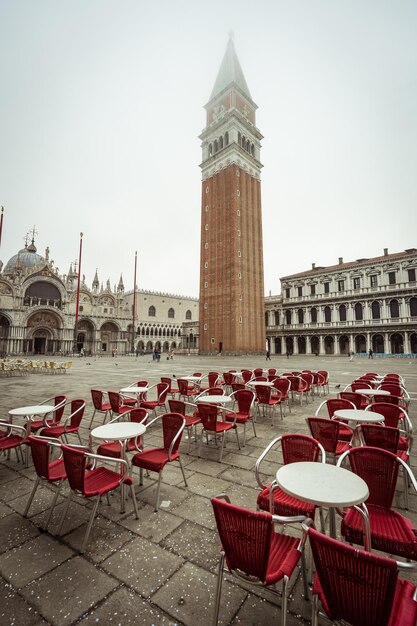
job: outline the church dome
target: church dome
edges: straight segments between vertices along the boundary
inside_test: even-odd
[[[15,270],[20,269],[26,270],[34,269],[39,266],[46,263],[45,259],[41,255],[37,254],[37,250],[33,240],[32,240],[31,244],[22,249],[16,254],[11,257],[4,268],[3,273],[8,274],[13,273]]]

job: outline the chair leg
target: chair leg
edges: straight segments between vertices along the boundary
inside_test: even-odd
[[[55,494],[49,512],[49,513],[45,526],[45,530],[47,530],[52,516],[53,511],[57,502],[61,487],[63,483],[63,479],[56,485]]]
[[[162,471],[159,472],[158,480],[157,491],[156,495],[155,508],[155,512],[157,512],[159,508],[159,503],[160,491],[162,476]]]
[[[139,516],[137,502],[134,487],[133,482],[131,485],[131,493],[134,507],[136,520],[137,519],[139,519]]]
[[[228,431],[223,431],[222,440],[221,448],[220,453],[219,461],[221,464],[222,458],[224,445],[227,432]]]
[[[28,512],[34,497],[36,491],[39,485],[40,479],[39,475],[36,480],[33,488],[23,514],[23,517],[27,517]]]
[[[301,565],[303,582],[304,594],[304,599],[307,600],[309,599],[309,592],[307,576],[306,560],[305,555],[305,551],[303,550],[301,557]]]
[[[286,626],[287,608],[287,594],[288,576],[286,575],[285,574],[282,580],[282,594],[281,615],[281,624],[282,626]]]
[[[88,524],[81,549],[80,553],[84,553],[85,551],[89,536],[95,516],[97,511],[98,505],[99,505],[101,496],[99,495],[98,495],[94,504],[93,507]]]
[[[198,456],[201,457],[201,450],[204,434],[204,429],[202,429],[201,434],[199,448],[198,452]]]
[[[238,445],[239,451],[241,448],[239,440],[238,431],[237,427],[236,426],[235,431]]]
[[[405,510],[408,510],[409,506],[408,497],[408,476],[406,470],[402,467],[403,479],[404,498],[404,502]]]
[[[62,516],[60,526],[58,532],[59,536],[61,534],[64,523],[67,516],[73,493],[71,490],[67,498],[67,502]]]
[[[312,611],[312,626],[318,626],[318,596],[316,593],[314,596],[313,594]]]
[[[213,626],[217,626],[220,606],[221,592],[222,588],[223,576],[224,558],[224,553],[221,553],[221,557],[219,562],[217,584],[216,588],[215,603],[213,617],[213,623],[212,621]]]
[[[90,421],[89,428],[90,431],[91,429],[91,428],[95,415],[97,409],[94,409],[94,411],[92,417]]]
[[[181,469],[184,481],[186,487],[188,487],[188,484],[186,479],[184,470],[181,459],[179,456],[178,459]]]

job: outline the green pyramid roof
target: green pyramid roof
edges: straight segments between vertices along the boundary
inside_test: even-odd
[[[252,100],[247,84],[234,47],[233,39],[229,38],[227,48],[219,71],[210,97],[210,101],[214,98],[232,83],[236,83],[242,92],[251,100]]]

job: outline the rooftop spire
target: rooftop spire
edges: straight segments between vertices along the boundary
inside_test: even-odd
[[[232,83],[235,83],[246,96],[250,99],[252,99],[242,70],[234,47],[233,34],[234,33],[230,32],[226,51],[213,88],[210,98],[210,101]]]

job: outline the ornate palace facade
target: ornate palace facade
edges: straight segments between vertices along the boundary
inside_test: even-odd
[[[387,354],[417,354],[417,249],[412,248],[398,253],[389,254],[386,248],[383,256],[345,263],[341,257],[338,264],[330,267],[317,267],[313,264],[310,270],[281,278],[281,296],[267,296],[265,303],[265,319],[267,331],[267,341],[273,354],[331,354],[366,353],[371,349],[374,353]]]
[[[195,328],[198,323],[198,300],[186,297],[141,290],[136,291],[136,310],[135,327],[133,331],[133,292],[125,292],[122,277],[112,290],[109,279],[105,287],[99,282],[97,271],[90,288],[83,275],[80,288],[79,319],[75,329],[76,298],[78,277],[76,269],[72,265],[67,274],[61,275],[49,257],[49,248],[45,252],[45,256],[38,255],[33,238],[31,243],[11,258],[0,273],[0,354],[68,354],[84,350],[85,354],[110,354],[115,351],[119,354],[126,354],[133,350],[150,352],[154,349],[165,351],[176,349],[194,350],[197,346]],[[187,321],[187,329],[183,338],[183,325]]]

